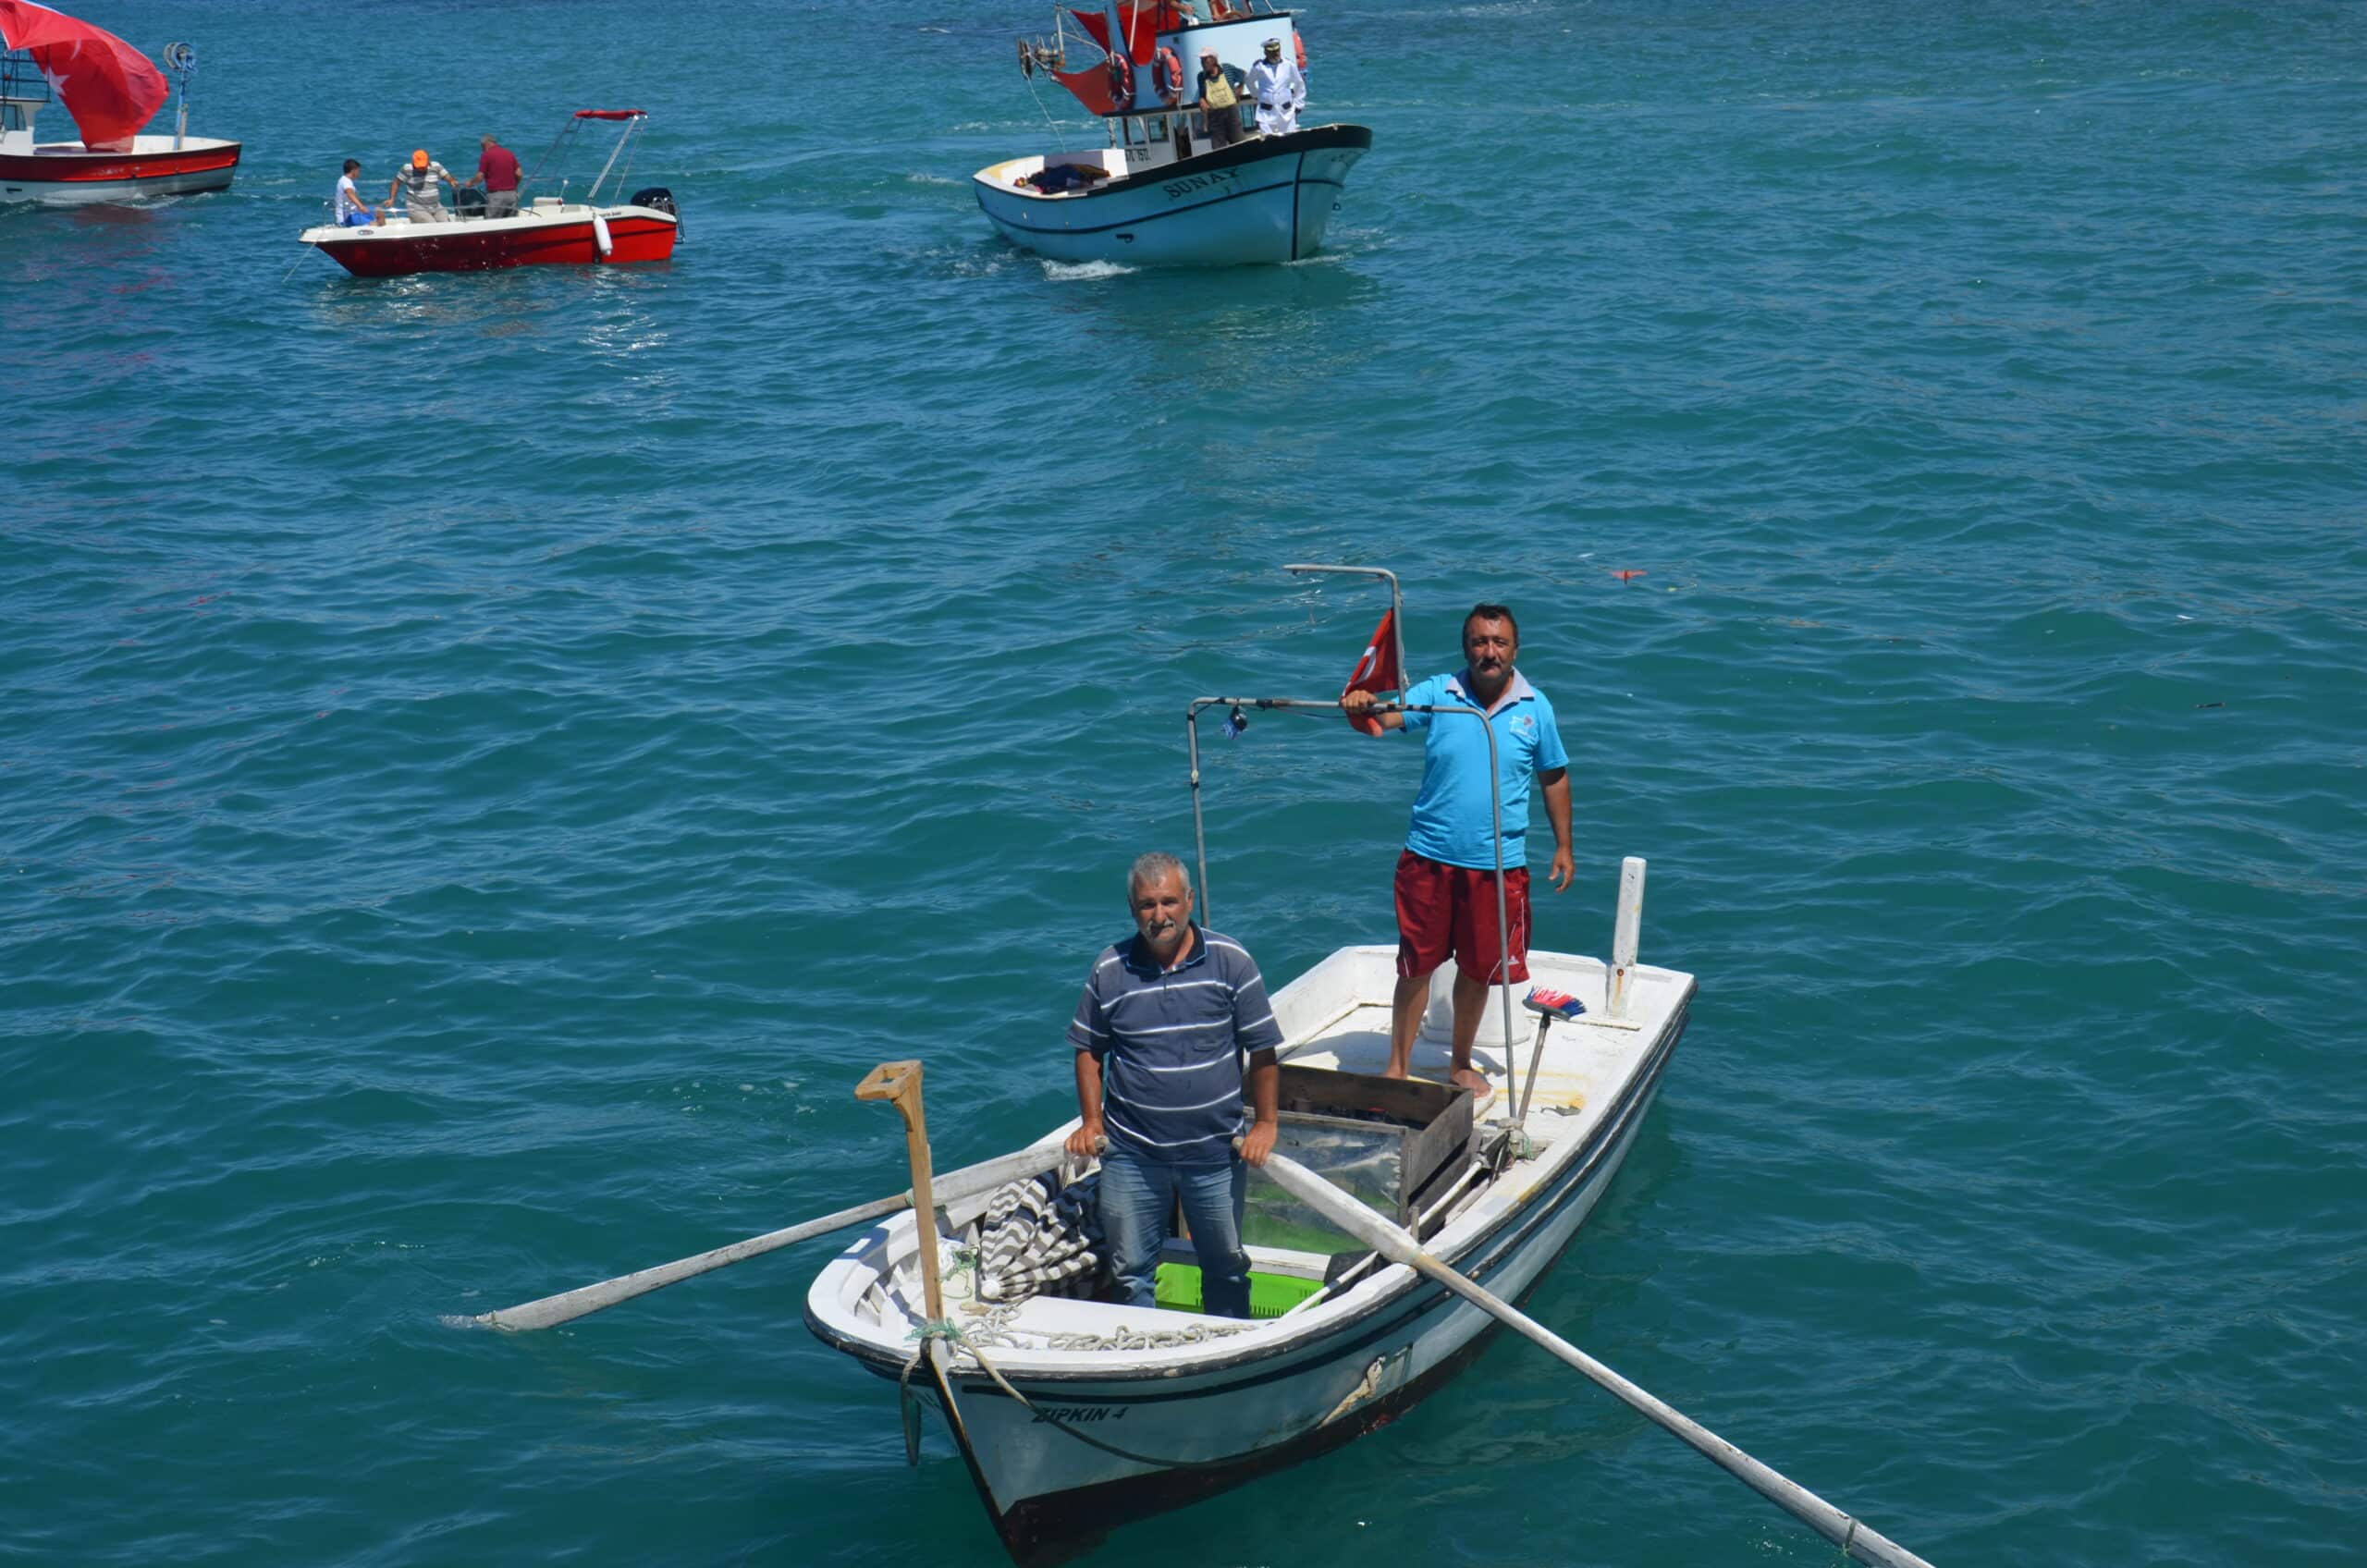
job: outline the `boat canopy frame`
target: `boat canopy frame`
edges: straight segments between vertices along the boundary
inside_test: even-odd
[[[528,173],[520,180],[521,198],[542,176],[545,169],[587,122],[620,122],[622,127],[616,143],[582,200],[588,205],[597,204],[598,191],[616,165],[645,126],[649,116],[646,111],[638,108],[619,110],[582,109],[573,112]],[[620,193],[632,177],[632,159],[627,157],[623,170],[618,173],[617,189]],[[564,201],[569,181],[562,177],[559,180],[559,196]]]

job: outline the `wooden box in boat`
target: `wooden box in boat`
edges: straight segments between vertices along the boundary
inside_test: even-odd
[[[1468,1090],[1421,1079],[1394,1080],[1360,1072],[1308,1066],[1294,1061],[1281,1068],[1279,1152],[1295,1159],[1398,1224],[1413,1225],[1424,1195],[1441,1191],[1467,1167],[1472,1153],[1473,1097]],[[1363,1246],[1332,1230],[1306,1206],[1277,1186],[1260,1182],[1250,1185],[1244,1228],[1245,1240],[1331,1252],[1361,1251]]]

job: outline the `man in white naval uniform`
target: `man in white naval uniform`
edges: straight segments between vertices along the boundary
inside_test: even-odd
[[[1257,129],[1265,135],[1285,135],[1297,129],[1297,114],[1306,98],[1306,80],[1294,62],[1284,57],[1282,40],[1269,37],[1263,43],[1263,58],[1252,66],[1247,80],[1256,107]]]

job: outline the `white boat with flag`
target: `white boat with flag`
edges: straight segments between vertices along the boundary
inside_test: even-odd
[[[1387,1077],[1397,979],[1395,942],[1343,946],[1270,996],[1280,1033],[1279,1131],[1270,1156],[1252,1167],[1242,1235],[1251,1264],[1247,1318],[1205,1313],[1196,1251],[1187,1239],[1166,1243],[1151,1308],[1113,1302],[1098,1220],[1098,1160],[1065,1146],[1079,1120],[1049,1129],[1019,1149],[941,1176],[934,1171],[917,1060],[881,1063],[854,1089],[858,1099],[889,1101],[902,1117],[913,1182],[904,1193],[609,1280],[457,1321],[517,1331],[552,1328],[703,1273],[833,1231],[880,1220],[827,1265],[805,1294],[804,1320],[813,1333],[900,1390],[907,1460],[918,1464],[926,1410],[938,1413],[1002,1545],[1024,1566],[1061,1562],[1124,1525],[1309,1460],[1388,1423],[1469,1365],[1494,1327],[1512,1329],[1874,1568],[1932,1568],[1924,1560],[1749,1456],[1516,1308],[1574,1239],[1635,1146],[1688,1021],[1698,984],[1690,974],[1639,962],[1645,863],[1622,863],[1608,958],[1530,949],[1526,993],[1494,983],[1469,1063],[1481,1081],[1452,1072],[1453,968],[1440,968],[1413,1049],[1410,1077]],[[1342,714],[1342,699],[1196,698],[1184,709],[1202,919],[1213,902],[1201,802],[1199,719],[1217,711],[1236,737],[1252,713]],[[1386,579],[1392,603],[1348,689],[1377,692],[1404,683],[1395,578],[1377,569],[1301,565],[1287,570]],[[1495,798],[1498,890],[1505,886],[1501,761],[1489,715],[1453,701],[1409,706],[1385,706],[1485,729]]]
[[[1269,39],[1295,62],[1305,55],[1293,14],[1198,0],[1179,6],[1165,0],[1112,0],[1106,11],[1059,10],[1050,38],[1019,43],[1019,62],[1029,78],[1047,74],[1106,124],[1107,146],[1012,157],[977,171],[972,184],[981,210],[1011,242],[1055,260],[1147,265],[1220,265],[1292,263],[1319,251],[1350,170],[1372,145],[1369,128],[1346,123],[1297,128],[1294,116],[1269,116],[1263,131],[1249,84]],[[1216,107],[1196,75],[1206,55],[1213,55],[1233,104]],[[1094,57],[1081,63],[1072,56],[1089,46]]]
[[[101,28],[28,0],[0,0],[0,202],[66,203],[190,193],[228,188],[241,155],[240,142],[188,135],[189,78],[196,53],[186,43],[169,43],[163,55],[179,81],[179,101],[173,134],[140,134],[173,93],[172,82],[142,52]],[[55,101],[75,123],[80,141],[41,141],[35,125],[41,110]]]

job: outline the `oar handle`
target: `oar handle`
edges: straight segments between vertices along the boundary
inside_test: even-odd
[[[1395,1262],[1403,1263],[1507,1325],[1583,1374],[1861,1562],[1881,1568],[1932,1568],[1932,1564],[1722,1439],[1423,1250],[1416,1238],[1288,1157],[1275,1153],[1259,1169],[1273,1181],[1347,1232]]]

